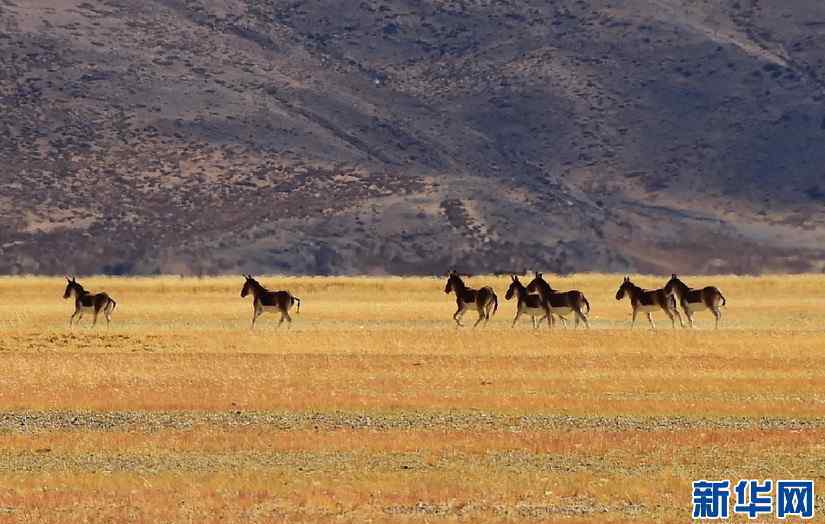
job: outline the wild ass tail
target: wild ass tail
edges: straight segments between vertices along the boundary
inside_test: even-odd
[[[589,315],[591,311],[591,309],[590,305],[588,301],[583,293],[580,293],[581,298],[584,304],[587,308],[587,314]]]
[[[721,298],[722,302],[721,306],[726,306],[726,300],[724,296],[722,295],[721,291],[717,290],[718,294],[719,292],[719,297]]]
[[[489,317],[492,318],[492,316],[496,313],[498,305],[498,300],[496,295],[495,292],[491,291],[492,297],[493,306],[493,310]]]
[[[110,297],[109,296],[109,301],[110,301],[112,305],[112,310],[113,312],[117,305],[117,302],[113,299]]]
[[[297,303],[296,313],[300,313],[301,299],[295,296],[292,296],[293,303]]]

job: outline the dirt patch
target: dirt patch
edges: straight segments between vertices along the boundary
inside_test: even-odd
[[[714,429],[731,429],[735,430],[768,429],[803,430],[825,427],[825,418],[805,419],[765,418],[758,419],[744,418],[627,417],[527,416],[508,417],[493,413],[475,412],[403,412],[390,415],[335,412],[330,413],[250,412],[96,412],[0,412],[0,432],[30,433],[56,431],[152,431],[190,429],[196,426],[208,426],[218,430],[229,430],[241,427],[264,426],[279,430],[299,430],[312,429],[323,431],[342,429],[390,431],[424,429],[431,430],[489,431],[493,430],[522,431],[578,431],[582,430],[611,432],[632,431],[660,431]]]

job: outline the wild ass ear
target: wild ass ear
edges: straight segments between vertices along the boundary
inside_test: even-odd
[[[75,276],[72,276],[71,282],[74,283],[76,283],[76,279]]]
[[[68,283],[69,282],[70,284],[71,280],[67,275],[66,275],[64,275]]]
[[[673,273],[671,278],[673,279],[677,279],[677,275],[674,273]]]

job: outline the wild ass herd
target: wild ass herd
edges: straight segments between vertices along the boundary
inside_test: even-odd
[[[692,328],[694,325],[693,314],[706,308],[714,314],[716,329],[722,316],[720,308],[727,302],[717,287],[710,286],[699,289],[691,289],[674,274],[662,289],[648,290],[638,287],[626,276],[616,294],[616,300],[622,300],[625,296],[629,297],[632,309],[632,319],[631,328],[635,326],[637,316],[640,312],[646,314],[651,327],[655,329],[652,313],[660,309],[669,317],[674,328],[676,319],[684,326],[679,307],[685,314]],[[533,280],[525,287],[516,275],[511,275],[511,283],[505,295],[506,300],[516,297],[516,314],[511,326],[516,324],[522,314],[530,315],[534,328],[546,319],[549,329],[554,324],[556,315],[566,325],[565,315],[573,313],[576,327],[582,322],[589,328],[587,316],[590,312],[590,305],[583,293],[577,290],[560,292],[554,289],[537,271]],[[461,326],[461,318],[466,311],[475,308],[478,314],[475,326],[490,319],[497,309],[497,298],[491,286],[476,290],[467,287],[457,272],[451,271],[444,293],[455,292],[458,309],[452,317]]]
[[[718,328],[721,317],[720,307],[726,305],[726,300],[718,288],[711,286],[695,289],[689,287],[674,274],[663,288],[650,290],[637,286],[626,275],[615,296],[616,300],[622,300],[625,296],[629,297],[632,310],[631,328],[635,326],[638,313],[645,313],[651,326],[655,329],[652,313],[661,309],[675,327],[676,318],[685,327],[679,308],[683,311],[692,328],[694,324],[693,313],[707,308],[715,316],[715,327]],[[537,271],[532,281],[526,287],[516,275],[511,275],[511,282],[505,295],[506,300],[516,299],[516,313],[510,327],[514,327],[522,315],[530,315],[534,329],[545,319],[549,329],[555,324],[555,316],[567,327],[567,315],[572,314],[577,328],[580,322],[589,328],[588,316],[591,310],[589,302],[583,293],[577,290],[559,291],[554,289]],[[481,322],[487,323],[498,310],[498,299],[492,287],[487,286],[477,289],[467,288],[459,273],[450,271],[444,293],[455,293],[457,309],[452,318],[460,327],[462,317],[467,311],[475,309],[478,315],[474,328]],[[250,275],[244,275],[245,281],[240,294],[242,298],[252,293],[253,297],[252,328],[263,312],[279,312],[281,316],[278,327],[286,320],[290,326],[292,320],[289,311],[297,305],[296,312],[300,312],[301,300],[287,291],[270,291]],[[85,312],[92,312],[94,326],[100,311],[104,313],[108,325],[117,303],[105,292],[92,294],[73,278],[66,277],[67,283],[63,298],[75,297],[75,309],[69,320],[69,325],[79,322]]]

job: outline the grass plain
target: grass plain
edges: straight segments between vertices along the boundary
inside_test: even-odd
[[[265,313],[251,331],[251,299],[239,297],[243,278],[80,278],[88,290],[109,292],[118,302],[112,326],[66,325],[74,305],[61,299],[65,279],[38,277],[0,277],[0,522],[143,521],[448,521],[683,522],[690,519],[692,479],[809,478],[825,483],[825,276],[687,277],[689,285],[718,284],[728,300],[722,329],[713,331],[710,313],[698,313],[696,330],[672,329],[660,313],[655,332],[644,321],[630,331],[630,305],[613,298],[622,276],[589,274],[550,279],[556,288],[583,290],[593,307],[590,330],[531,328],[528,318],[511,330],[514,305],[504,299],[508,278],[474,276],[469,285],[493,285],[500,299],[499,311],[486,328],[457,328],[451,319],[455,298],[443,294],[444,279],[260,277],[271,289],[289,289],[304,301],[292,327],[276,329],[277,317]],[[662,286],[664,278],[638,277],[643,287]],[[817,496],[817,510],[825,511],[824,498]]]

